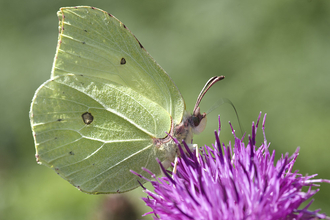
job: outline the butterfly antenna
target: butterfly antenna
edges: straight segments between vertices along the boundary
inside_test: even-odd
[[[235,112],[238,122],[240,130],[243,136],[243,131],[240,119],[239,120],[239,116],[238,113],[234,105],[229,99],[225,98],[222,98],[216,102],[206,113],[207,116],[210,112],[211,112],[217,108],[221,105],[227,103],[231,105]]]
[[[208,90],[217,82],[225,78],[224,76],[215,76],[211,78],[210,78],[204,86],[200,93],[198,97],[193,111],[193,115],[199,114],[196,112],[198,111],[198,107],[203,97]]]

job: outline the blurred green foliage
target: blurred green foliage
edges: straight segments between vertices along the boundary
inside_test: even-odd
[[[161,1],[112,0],[86,1],[65,0],[53,1],[1,1],[0,2],[0,65],[1,69],[0,90],[0,101],[2,108],[2,122],[0,128],[0,219],[95,219],[105,196],[92,196],[81,193],[46,167],[37,165],[34,156],[34,146],[28,118],[29,106],[35,90],[49,78],[56,47],[58,30],[57,10],[62,6],[91,5],[102,9],[112,14],[128,26],[149,52],[174,80],[185,98],[188,111],[192,110],[197,96],[205,82],[213,75],[225,75],[226,79],[220,82],[208,92],[201,104],[202,111],[207,111],[219,98],[228,98],[235,104],[245,131],[250,134],[251,121],[256,120],[260,110],[268,115],[266,125],[266,136],[278,158],[288,151],[291,155],[298,146],[302,147],[295,167],[303,174],[319,173],[318,178],[330,178],[330,149],[327,136],[330,129],[330,0],[283,0],[263,1],[259,0]],[[213,131],[217,128],[217,115],[221,114],[222,124],[221,142],[227,143],[233,139],[227,121],[232,122],[239,136],[240,134],[235,113],[229,105],[222,105],[208,116],[209,123],[205,132],[194,139],[200,145],[214,143]],[[311,208],[320,208],[330,216],[330,186],[323,183]],[[138,199],[143,195],[140,188],[126,195],[137,207],[144,208],[144,203]],[[259,144],[262,140],[261,129],[259,131]],[[138,213],[147,212],[145,208]]]

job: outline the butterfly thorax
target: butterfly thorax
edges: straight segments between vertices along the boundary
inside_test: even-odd
[[[171,162],[173,162],[176,156],[180,156],[177,145],[173,139],[174,138],[181,143],[183,141],[188,144],[189,147],[193,148],[196,145],[193,145],[193,134],[197,134],[203,131],[206,125],[206,114],[200,114],[199,108],[197,109],[199,110],[192,114],[185,112],[182,122],[174,126],[173,125],[169,135],[162,139],[154,139],[154,144],[157,146],[158,150],[164,151],[166,160],[161,162],[165,168],[169,167]]]
[[[174,132],[173,136],[181,143],[183,139],[187,144],[191,144],[192,143],[193,135],[191,123],[191,119],[192,115],[188,113],[187,112],[183,118],[182,122],[174,127]]]

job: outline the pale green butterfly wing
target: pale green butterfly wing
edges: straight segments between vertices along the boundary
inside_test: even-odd
[[[60,29],[59,41],[51,78],[47,81],[37,90],[33,99],[30,112],[31,124],[34,136],[38,161],[52,168],[62,177],[85,192],[92,193],[107,193],[128,191],[138,186],[137,177],[129,172],[130,168],[138,172],[141,167],[146,167],[155,173],[160,173],[159,167],[155,159],[166,160],[165,153],[153,144],[153,138],[163,138],[170,130],[172,125],[171,116],[175,125],[181,121],[184,110],[184,102],[179,91],[166,73],[155,62],[125,26],[114,17],[103,11],[89,7],[77,7],[73,8],[61,8],[58,14],[60,21]],[[141,171],[144,176],[149,175]]]
[[[58,13],[60,20],[59,30],[61,33],[59,36],[59,46],[55,59],[52,77],[59,75],[64,75],[69,73],[96,77],[127,86],[152,101],[162,106],[165,110],[169,112],[176,124],[181,122],[184,109],[184,101],[179,91],[171,79],[164,71],[150,56],[131,32],[127,29],[125,25],[106,12],[101,10],[89,7],[79,7],[77,8],[62,8]],[[163,132],[156,134],[161,137],[165,136]],[[124,57],[125,64],[121,64]]]

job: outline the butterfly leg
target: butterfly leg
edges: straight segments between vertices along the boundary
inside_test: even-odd
[[[201,164],[200,159],[200,150],[198,146],[196,146],[195,150],[196,148],[196,157],[199,164]]]
[[[176,174],[178,162],[178,156],[176,156],[174,161],[173,174]],[[173,178],[173,175],[172,176]]]

